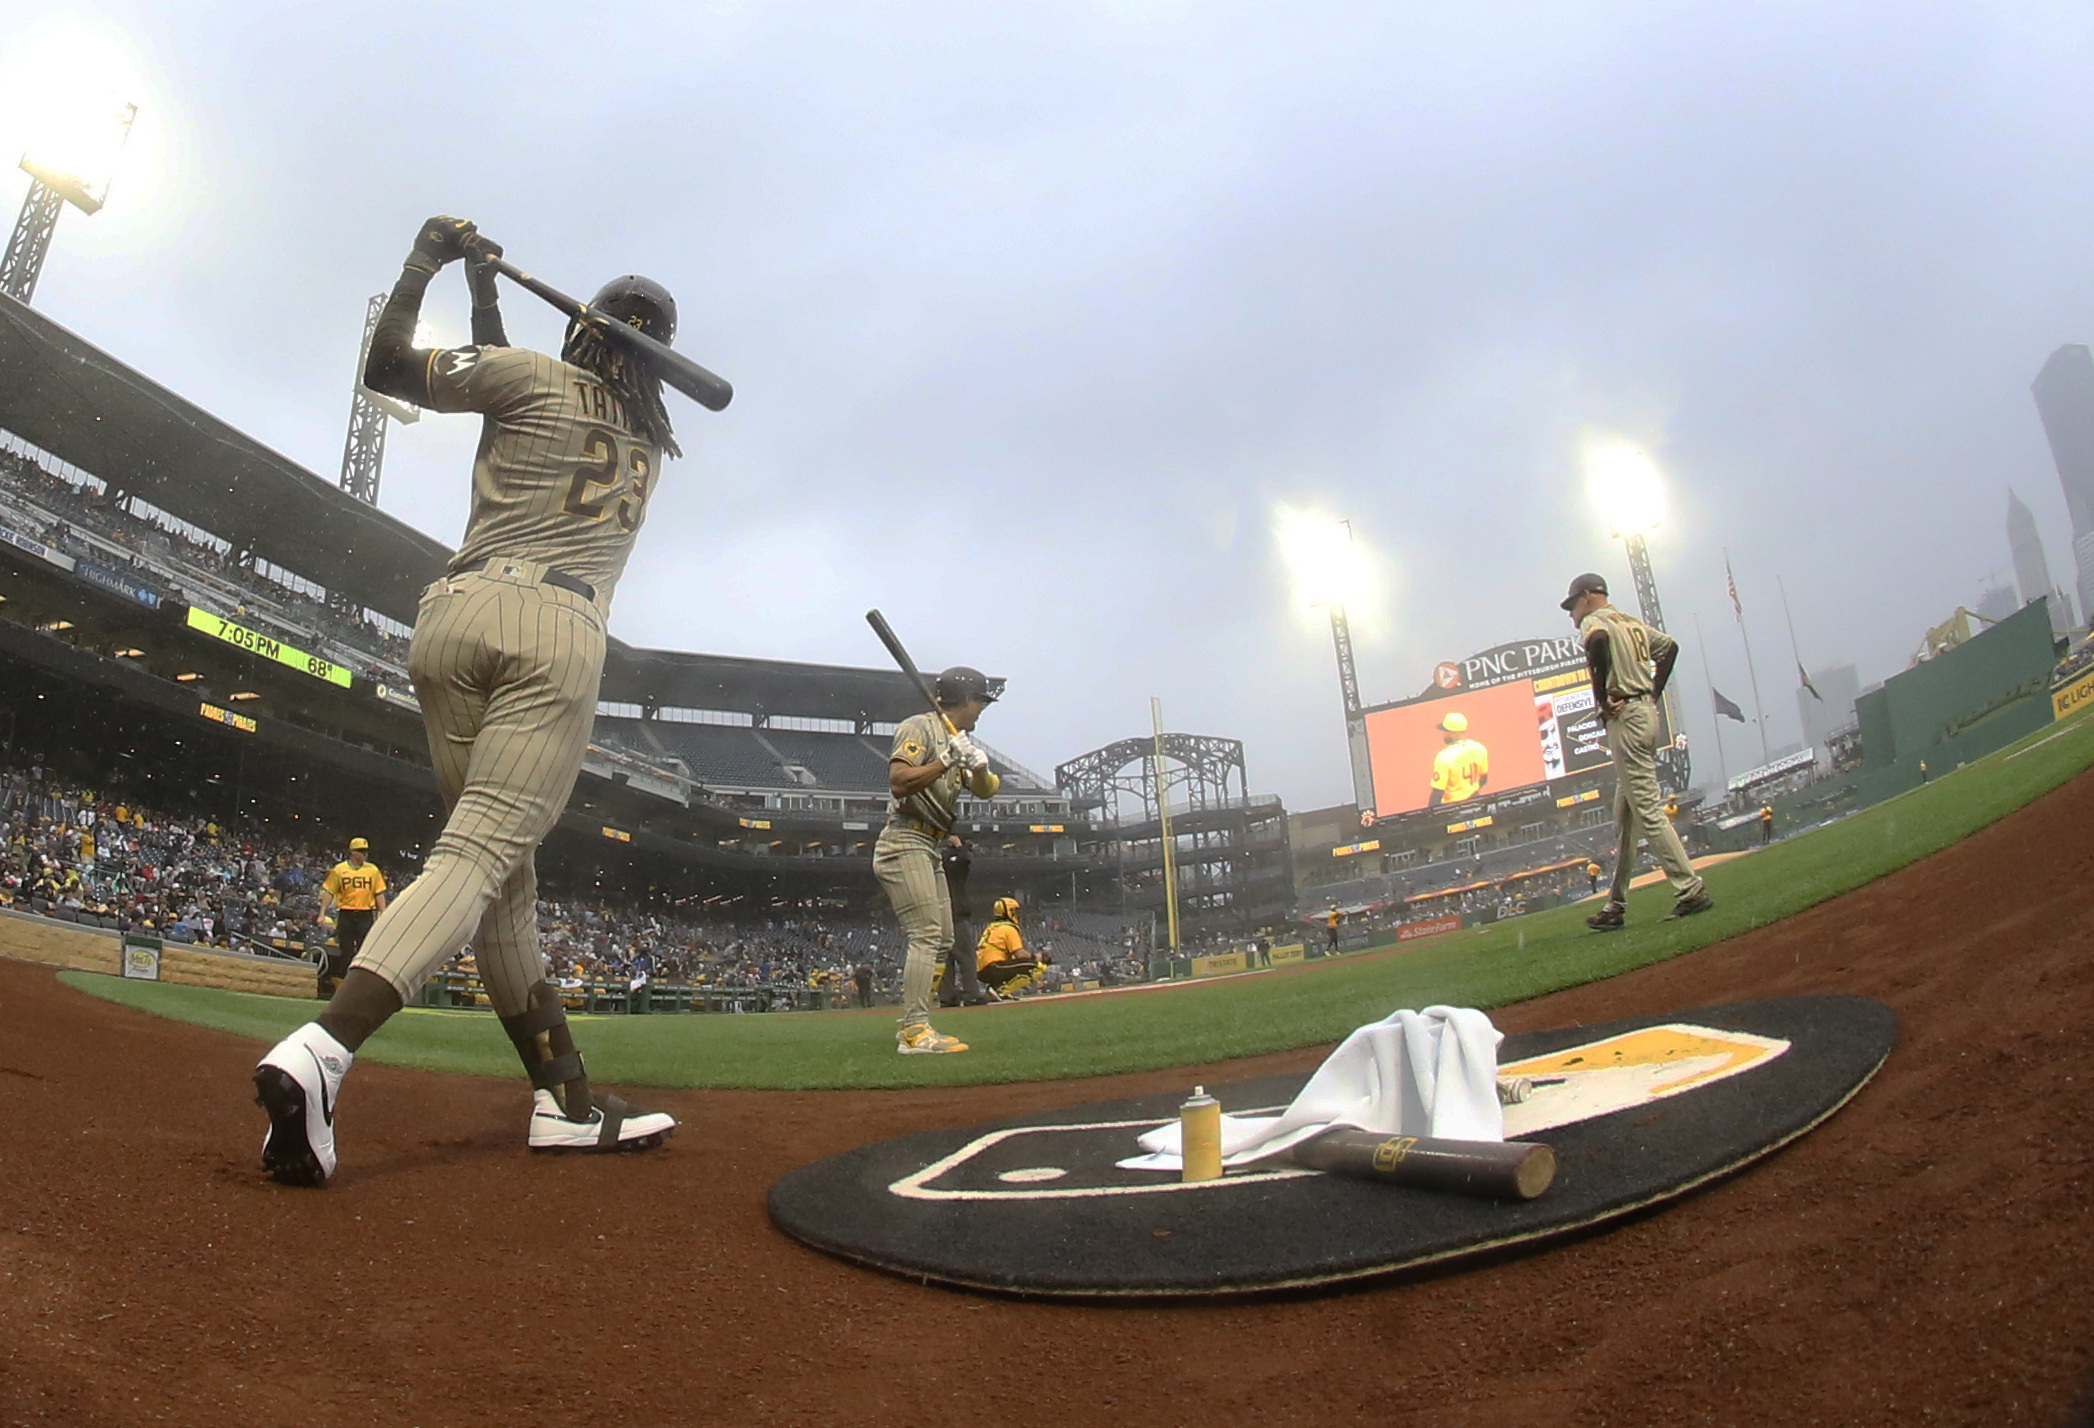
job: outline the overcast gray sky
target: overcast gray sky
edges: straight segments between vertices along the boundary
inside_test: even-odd
[[[1329,634],[1296,599],[1273,532],[1281,508],[1350,518],[1375,578],[1353,613],[1364,693],[1373,702],[1417,693],[1436,661],[1567,625],[1554,605],[1575,571],[1628,572],[1579,475],[1580,436],[1597,430],[1643,442],[1668,476],[1669,516],[1651,539],[1703,772],[1714,773],[1694,614],[1719,688],[1750,704],[1741,645],[1723,590],[1726,546],[1744,599],[1775,744],[1797,738],[1793,671],[1775,581],[1785,578],[1806,663],[1857,662],[1865,682],[1901,670],[1926,629],[2011,569],[2003,525],[2009,483],[2034,507],[2057,579],[2070,587],[2069,525],[2027,384],[2055,346],[2094,338],[2094,6],[1893,4],[1492,6],[1101,4],[305,6],[193,0],[181,5],[92,4],[0,28],[0,152],[27,126],[32,94],[109,41],[143,109],[108,210],[64,217],[36,300],[57,319],[327,477],[337,473],[364,300],[389,285],[421,216],[469,215],[525,265],[574,291],[636,269],[678,293],[684,348],[738,386],[728,413],[674,408],[687,458],[669,467],[619,598],[613,629],[635,643],[802,660],[881,664],[861,612],[883,606],[924,664],[975,663],[1012,680],[984,734],[1039,769],[1146,727],[1153,694],[1173,728],[1244,739],[1253,785],[1303,809],[1351,797]],[[381,504],[449,543],[463,530],[475,421],[435,416],[391,435]],[[512,338],[556,344],[551,312],[511,294]],[[463,281],[447,274],[432,310],[440,333],[464,340]],[[1756,736],[1727,724],[1732,771],[1756,760]],[[9,169],[0,196],[10,215],[27,181]]]

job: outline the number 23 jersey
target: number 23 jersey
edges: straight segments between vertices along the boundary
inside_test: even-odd
[[[635,435],[620,401],[592,372],[536,352],[518,348],[470,347],[433,352],[427,376],[431,407],[442,412],[480,412],[486,417],[475,463],[472,509],[464,540],[450,567],[457,570],[496,558],[520,558],[553,567],[592,585],[607,606],[640,529],[660,462],[659,449]]]

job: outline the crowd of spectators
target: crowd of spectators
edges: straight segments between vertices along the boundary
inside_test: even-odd
[[[318,959],[328,933],[319,921],[318,889],[341,852],[285,838],[268,824],[229,827],[211,817],[148,808],[122,795],[77,785],[30,764],[0,768],[0,906],[229,950]],[[717,990],[845,990],[863,965],[878,988],[898,985],[905,940],[889,920],[832,905],[720,906],[548,897],[539,903],[539,923],[548,976],[563,985],[676,983]],[[1124,949],[1055,917],[1027,930],[1030,942],[1058,957],[1061,978],[1128,979],[1142,975]],[[407,882],[409,869],[386,868],[397,886]]]
[[[315,921],[317,885],[327,865],[302,848],[268,837],[234,836],[210,818],[170,815],[58,780],[34,764],[0,774],[0,904],[96,925],[148,932],[171,941],[230,947],[299,947],[320,937]]]
[[[56,517],[28,534],[53,548],[100,565],[113,566],[140,585],[166,596],[161,577],[147,564],[148,560],[208,573],[236,591],[270,602],[275,612],[242,602],[237,612],[259,622],[288,619],[292,624],[275,632],[294,641],[323,635],[351,645],[404,670],[408,651],[408,639],[360,614],[333,609],[311,592],[278,580],[240,559],[226,542],[211,539],[184,523],[153,518],[105,489],[71,482],[20,453],[0,447],[0,483],[19,498]],[[127,559],[88,544],[79,534],[83,530],[129,553]]]

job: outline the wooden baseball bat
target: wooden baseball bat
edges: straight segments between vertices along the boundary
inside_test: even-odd
[[[937,700],[931,684],[921,672],[880,611],[875,608],[867,612],[866,619],[898,665],[917,687],[924,698],[930,711],[944,721],[945,715]],[[946,720],[947,727],[951,728],[950,720]]]
[[[1506,1200],[1530,1200],[1544,1193],[1554,1180],[1557,1159],[1551,1147],[1536,1143],[1467,1141],[1408,1136],[1388,1136],[1340,1126],[1293,1147],[1286,1155],[1299,1167],[1384,1183]]]
[[[732,384],[675,350],[625,322],[590,309],[587,305],[497,257],[486,256],[484,249],[473,253],[500,273],[572,319],[592,325],[609,338],[650,359],[664,382],[715,413],[725,409],[733,398]]]

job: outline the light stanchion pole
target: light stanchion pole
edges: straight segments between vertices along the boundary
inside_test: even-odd
[[[1154,744],[1152,759],[1152,785],[1156,794],[1162,852],[1166,916],[1170,956],[1175,960],[1180,950],[1180,935],[1174,836],[1172,830],[1164,758],[1164,729],[1160,698],[1151,697]]]

